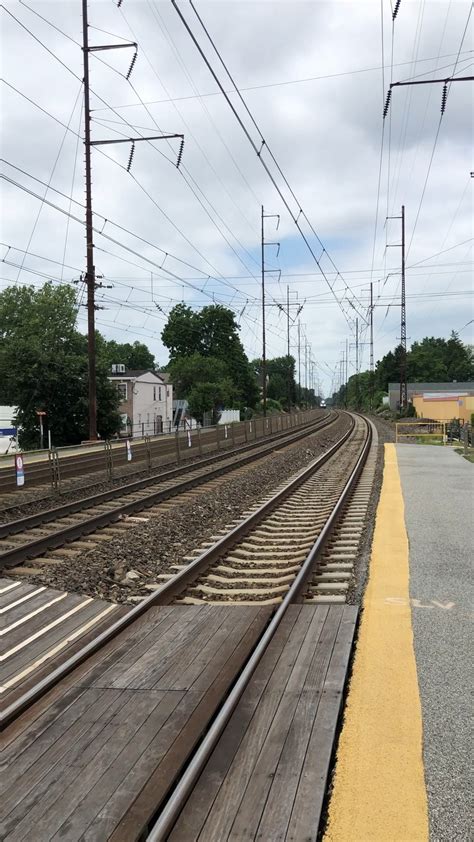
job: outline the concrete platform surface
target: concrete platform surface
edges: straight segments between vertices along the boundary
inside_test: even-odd
[[[473,788],[472,771],[472,646],[472,575],[474,520],[474,466],[449,448],[397,445],[396,449],[405,507],[405,521],[409,541],[410,591],[415,653],[423,719],[423,752],[430,825],[430,839],[456,841],[471,839],[472,795]]]
[[[368,581],[339,745],[324,842],[465,842],[471,838],[472,772],[472,718],[469,703],[472,674],[470,654],[472,603],[471,569],[472,558],[474,466],[447,447],[386,444],[382,490],[377,510]]]

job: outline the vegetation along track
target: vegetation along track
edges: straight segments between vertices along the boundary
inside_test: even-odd
[[[0,524],[0,568],[10,568],[90,534],[112,524],[127,525],[126,517],[134,514],[185,492],[210,480],[262,458],[274,451],[299,441],[310,434],[322,430],[337,420],[338,414],[333,413],[299,430],[275,436],[269,441],[249,444],[232,453],[218,453],[186,468],[180,467],[164,472],[159,476],[149,477],[81,499]]]
[[[327,566],[330,562],[327,553],[342,534],[346,515],[352,524],[354,515],[350,505],[356,504],[359,522],[364,517],[356,484],[361,479],[365,501],[373,470],[374,458],[373,426],[360,416],[352,416],[352,426],[331,448],[284,485],[237,526],[173,575],[160,587],[11,704],[0,716],[0,723],[7,724],[91,655],[146,613],[150,607],[174,602],[226,600],[243,603],[267,601],[277,603],[275,614],[233,689],[231,696],[240,686],[237,701],[244,689],[243,675],[249,680],[277,628],[288,605],[295,601],[314,600],[331,601],[331,595],[320,588],[319,560]],[[231,552],[233,556],[256,532],[263,533],[264,541],[258,542],[260,556],[249,566],[245,557],[239,570],[247,572],[239,580],[239,587],[230,587],[234,582],[226,581],[223,589],[210,593],[202,588],[210,578]],[[270,524],[276,531],[273,535],[277,548],[284,547],[286,570],[261,556],[269,541],[265,528]],[[282,534],[280,517],[286,517],[285,529],[297,529],[286,542]],[[344,589],[336,578],[337,600],[345,601]],[[302,510],[310,512],[302,527],[300,519]],[[310,505],[317,494],[318,506]],[[351,552],[356,552],[351,538]],[[286,576],[285,582],[274,581]],[[273,543],[273,558],[277,551]]]

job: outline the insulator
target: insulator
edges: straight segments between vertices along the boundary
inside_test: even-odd
[[[122,4],[123,0],[117,0],[117,6],[119,9]]]
[[[444,114],[445,110],[448,92],[448,84],[449,83],[445,82],[443,88],[441,106],[441,114]]]
[[[137,59],[137,54],[138,54],[137,50],[136,50],[132,58],[130,66],[128,71],[126,75],[126,78],[128,81],[132,73],[135,63]]]
[[[392,16],[392,20],[396,20],[395,19],[398,13],[401,1],[402,0],[396,0],[396,2],[395,6],[393,10]]]
[[[392,88],[389,88],[386,99],[383,112],[383,119],[385,119],[387,115],[391,99],[392,93]]]
[[[129,159],[127,167],[127,172],[130,172],[130,170],[133,159],[135,148],[135,143],[136,142],[132,141],[132,145],[131,147]]]
[[[181,140],[180,147],[178,153],[177,159],[176,168],[179,168],[181,162],[184,146],[184,136]]]

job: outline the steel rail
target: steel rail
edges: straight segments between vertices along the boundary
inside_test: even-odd
[[[132,482],[140,482],[149,483],[155,479],[159,481],[169,478],[180,473],[184,470],[192,470],[209,463],[221,461],[232,456],[261,447],[268,443],[289,440],[313,426],[325,426],[325,422],[329,423],[337,417],[337,412],[331,411],[320,419],[313,419],[289,428],[255,438],[249,441],[212,452],[211,455],[201,456],[193,456],[189,459],[184,458],[176,467],[170,468],[162,473],[149,474],[141,480],[132,480]],[[4,507],[0,509],[0,517],[21,507],[51,499],[54,494],[50,493],[45,495]],[[114,479],[125,480],[138,474],[143,474],[147,469],[146,464],[139,468],[137,464],[137,469],[128,474],[117,474]],[[104,483],[104,479],[97,479],[89,484],[89,488]],[[61,471],[61,476],[70,479],[77,477],[77,474],[65,474],[62,466]],[[94,459],[104,467],[104,453]],[[122,486],[115,486],[111,491],[128,487],[129,483],[124,482]],[[0,522],[0,536],[13,533],[2,533],[1,530],[8,524]],[[117,467],[130,465],[124,458]],[[173,452],[175,448],[175,440],[167,439],[167,442],[171,443]],[[151,445],[153,452],[153,447],[162,443],[154,441]],[[208,447],[209,443],[203,440],[202,447]],[[29,466],[30,471],[35,469],[35,463]],[[0,486],[2,481],[2,470],[0,467]],[[145,456],[138,461],[145,463]],[[152,452],[152,457],[159,455]],[[144,445],[139,445],[135,448],[144,447]],[[48,466],[48,477],[51,471]],[[11,525],[17,521],[9,521]],[[83,456],[78,458],[84,459],[87,457]],[[161,466],[156,465],[155,470]],[[67,493],[74,490],[70,488]],[[167,450],[163,454],[167,456]],[[16,490],[16,484],[12,487]],[[164,467],[170,463],[165,463]]]
[[[160,473],[151,475],[77,500],[65,503],[50,509],[0,524],[0,539],[68,515],[117,498],[125,494],[141,490],[155,483],[161,483],[185,473],[189,473],[226,460],[244,453],[255,455],[276,449],[273,444],[287,445],[321,429],[332,424],[339,417],[337,413],[331,413],[323,419],[315,419],[297,430],[284,431],[274,435],[271,439],[255,440],[245,445],[223,451],[186,464],[175,467]],[[22,504],[17,504],[13,508],[17,508]],[[36,500],[29,501],[34,504]]]
[[[239,525],[191,563],[188,567],[152,593],[86,645],[10,704],[0,715],[0,727],[4,727],[14,720],[23,711],[30,706],[88,658],[154,606],[168,604],[176,593],[180,592],[193,579],[211,564],[213,559],[234,544],[251,529],[258,519],[275,507],[323,465],[342,447],[355,428],[354,417],[350,415],[352,422],[350,430],[343,434],[340,439],[291,482],[244,520]]]
[[[66,479],[70,479],[76,476],[79,470],[83,473],[97,473],[105,468],[103,442],[96,452],[60,454],[61,476]],[[41,484],[40,480],[45,481],[49,480],[51,473],[50,463],[46,460],[35,462],[27,462],[29,481],[34,487]],[[175,433],[151,438],[150,445],[153,457],[157,458],[161,455],[166,455],[175,451]],[[4,462],[4,456],[0,461],[0,485],[8,491],[16,491],[15,470],[13,464]],[[132,442],[134,451],[134,462],[144,464],[142,470],[146,470],[147,446],[144,441]],[[114,466],[118,468],[130,467],[125,455],[125,438],[119,447],[113,447]],[[216,427],[206,427],[201,430],[204,448],[210,445],[217,446],[217,439],[211,436]],[[263,432],[255,441],[269,440],[271,436],[280,436],[297,428],[291,425],[284,430],[272,432],[267,435]],[[180,431],[179,436],[180,442],[186,442],[186,434]],[[313,421],[298,424],[298,429],[310,425]],[[240,427],[249,422],[237,422]],[[261,419],[253,419],[255,425]],[[239,436],[239,429],[235,431]],[[287,416],[291,419],[295,416]]]
[[[120,520],[123,516],[133,514],[178,495],[208,481],[251,463],[308,435],[308,429],[282,441],[269,444],[226,465],[218,464],[215,468],[200,475],[186,478],[167,488],[160,488],[151,492],[145,497],[127,502],[77,523],[35,539],[10,550],[0,553],[0,569],[19,564],[28,559],[36,557],[47,551],[61,546]],[[69,514],[97,506],[109,500],[120,498],[149,485],[150,481],[141,480],[135,483],[112,490],[45,512],[42,518],[42,512],[13,523],[21,526],[23,530],[64,517]],[[317,432],[336,421],[332,418],[325,423],[317,425],[313,432]],[[21,529],[15,529],[5,535],[21,533]],[[211,459],[209,463],[214,464],[216,460]],[[0,538],[4,536],[0,530]]]
[[[353,488],[359,477],[369,452],[372,439],[372,424],[365,419],[367,434],[365,442],[356,464],[332,512],[285,597],[273,616],[224,702],[213,720],[202,741],[192,757],[147,837],[147,842],[163,842],[171,831],[182,809],[219,740],[237,705],[274,636],[290,605],[301,600],[301,594],[313,570],[315,561],[325,545]]]

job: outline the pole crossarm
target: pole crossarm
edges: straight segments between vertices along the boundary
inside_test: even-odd
[[[455,82],[468,81],[474,81],[474,76],[465,76],[463,77],[452,77],[433,79],[426,80],[408,81],[403,81],[392,83],[390,84],[390,88],[402,86],[409,86],[429,84],[446,84]]]
[[[103,45],[89,46],[88,48],[89,52],[94,52],[98,51],[116,49],[134,47],[136,50],[138,46],[136,42],[125,42],[127,43],[119,44]]]
[[[434,84],[442,84],[444,85],[442,97],[441,110],[441,114],[444,114],[448,92],[448,88],[452,83],[466,81],[474,81],[474,76],[460,76],[458,77],[451,77],[422,80],[410,80],[391,83],[387,91],[383,112],[383,120],[387,116],[394,87]]]
[[[120,139],[106,140],[99,140],[91,141],[90,144],[91,146],[111,144],[126,143],[136,143],[142,141],[146,141],[179,138],[183,140],[185,135],[181,134],[168,134],[166,135],[161,135],[145,137],[137,137]]]

